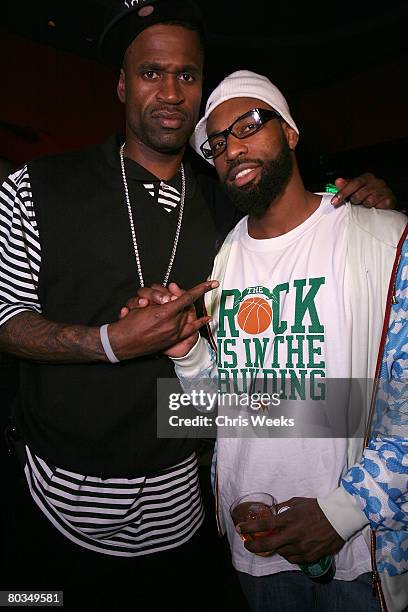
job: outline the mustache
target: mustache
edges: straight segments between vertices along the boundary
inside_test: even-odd
[[[255,164],[260,166],[264,166],[264,161],[260,159],[256,158],[255,159],[245,158],[240,158],[236,160],[227,161],[228,166],[228,170],[225,176],[225,180],[229,180],[232,172],[241,165],[246,164]]]
[[[170,116],[184,119],[188,119],[189,116],[185,109],[169,105],[162,105],[151,108],[150,115],[153,117],[158,117],[162,116],[165,117]]]

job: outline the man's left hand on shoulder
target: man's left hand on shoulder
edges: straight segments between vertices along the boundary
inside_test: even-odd
[[[245,542],[245,547],[252,553],[264,555],[277,553],[285,558],[291,563],[297,564],[312,563],[327,555],[336,553],[341,549],[345,542],[338,534],[327,519],[318,504],[316,499],[296,497],[280,504],[278,508],[289,507],[285,511],[269,518],[239,524],[239,529],[242,535],[252,535],[256,533],[272,531],[271,533],[262,537],[255,537],[250,541]]]
[[[381,209],[395,209],[397,206],[397,201],[392,191],[383,180],[370,173],[365,173],[355,178],[349,179],[339,178],[335,180],[335,184],[338,189],[338,191],[331,201],[334,206],[341,205],[348,199],[352,204],[361,205],[370,208],[374,207]]]

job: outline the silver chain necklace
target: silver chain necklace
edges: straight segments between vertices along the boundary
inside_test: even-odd
[[[140,259],[133,218],[125,169],[124,158],[124,148],[126,143],[123,143],[120,149],[120,156],[121,170],[124,188],[127,207],[134,250],[137,268],[139,277],[140,287],[144,287],[144,281]],[[184,209],[186,185],[185,184],[185,174],[183,164],[181,164],[181,172],[182,186],[178,221],[172,250],[168,266],[162,285],[166,287],[170,276],[176,253],[181,229]]]

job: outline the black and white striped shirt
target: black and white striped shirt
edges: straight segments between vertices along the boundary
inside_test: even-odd
[[[176,188],[161,181],[158,187],[157,203],[163,207],[166,212],[171,212],[176,209],[181,199],[181,194]],[[155,185],[152,183],[143,183],[144,187],[149,193],[152,197],[156,197],[155,190]]]
[[[131,479],[111,478],[104,480],[100,478],[85,476],[49,466],[26,447],[27,457],[25,473],[33,499],[56,528],[72,541],[89,549],[117,556],[137,556],[165,550],[181,545],[189,539],[202,523],[203,517],[196,458],[194,454],[187,459],[157,476]]]
[[[169,549],[181,545],[193,535],[202,523],[204,516],[198,477],[197,460],[194,454],[179,464],[150,477],[102,479],[75,473],[50,465],[26,447],[27,460],[25,473],[33,499],[56,528],[72,541],[88,549],[118,556],[136,556]],[[37,290],[41,261],[41,247],[31,190],[28,168],[24,167],[7,178],[0,189],[0,326],[23,311],[42,312]],[[181,199],[177,190],[162,183],[158,191],[158,203],[173,211]],[[145,183],[145,188],[155,196],[154,190]]]

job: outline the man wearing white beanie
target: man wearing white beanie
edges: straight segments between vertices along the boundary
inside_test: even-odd
[[[408,421],[406,417],[408,364],[406,343],[408,312],[408,248],[406,218],[402,213],[346,206],[333,208],[330,203],[331,195],[311,193],[305,189],[294,154],[300,135],[283,94],[265,77],[248,71],[238,71],[225,78],[208,99],[206,110],[191,140],[192,147],[214,166],[228,195],[245,216],[227,237],[215,261],[211,278],[219,280],[221,286],[206,298],[207,313],[213,317],[210,329],[217,355],[203,338],[194,337],[173,353],[179,378],[190,390],[193,381],[210,373],[226,390],[242,392],[249,388],[269,393],[277,376],[291,383],[313,378],[377,380],[376,390],[360,407],[364,427],[361,435],[312,437],[309,430],[291,430],[284,418],[278,433],[246,438],[241,428],[235,438],[223,436],[219,425],[216,458],[216,496],[220,531],[228,534],[233,563],[252,610],[259,612],[278,610],[401,611],[408,605],[407,512],[407,483]],[[264,491],[275,496],[285,513],[240,524],[237,532],[228,511],[233,501],[248,491]],[[319,581],[312,580],[305,567],[327,558],[330,570],[323,564]]]

